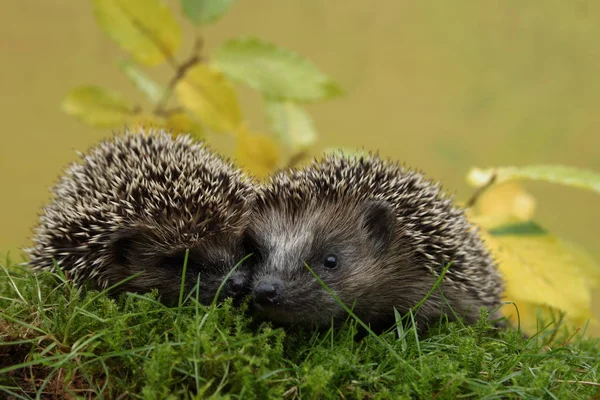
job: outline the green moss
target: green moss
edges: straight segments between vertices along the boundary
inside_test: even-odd
[[[266,324],[256,327],[244,313],[228,304],[206,307],[195,303],[179,308],[167,308],[155,300],[155,296],[124,295],[115,301],[101,293],[76,289],[57,274],[45,273],[37,277],[17,267],[1,267],[0,280],[0,397],[31,398],[42,395],[112,398],[125,397],[151,399],[201,398],[212,395],[216,398],[266,399],[297,398],[317,399],[458,398],[590,398],[600,395],[600,349],[596,340],[577,338],[562,338],[554,331],[544,331],[526,340],[515,330],[494,331],[485,321],[485,313],[478,325],[468,327],[444,320],[419,339],[412,327],[404,328],[399,339],[396,332],[354,341],[358,323],[351,320],[341,328],[319,333],[299,332],[287,334]]]

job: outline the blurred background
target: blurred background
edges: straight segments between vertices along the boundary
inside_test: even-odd
[[[347,95],[309,108],[320,134],[319,149],[338,146],[371,149],[425,171],[431,177],[442,181],[445,188],[464,201],[472,192],[464,180],[469,167],[558,163],[600,171],[600,79],[600,2],[589,0],[532,0],[428,2],[389,0],[375,3],[356,0],[239,0],[223,19],[201,31],[208,53],[224,40],[242,35],[256,36],[291,49],[313,60],[318,67],[342,85]],[[5,2],[0,13],[0,49],[2,61],[0,108],[3,117],[0,138],[0,174],[3,190],[0,202],[0,255],[10,251],[14,259],[20,259],[20,247],[28,244],[30,230],[60,171],[76,157],[74,150],[83,150],[111,132],[86,127],[60,111],[60,102],[69,90],[88,83],[118,90],[134,100],[140,96],[123,74],[114,65],[126,55],[97,27],[89,1],[55,0],[48,2],[22,0]],[[600,207],[597,193],[540,183],[525,185],[538,198],[538,221],[560,236],[583,245],[599,260]],[[259,97],[253,91],[241,89],[243,111],[251,127],[260,131],[266,127]],[[221,137],[211,138],[222,152],[231,155],[231,143]],[[165,66],[150,71],[164,83],[173,73]],[[181,24],[189,30],[183,52],[188,55],[193,37],[190,24]],[[596,314],[600,314],[600,296],[595,297]],[[175,10],[179,10],[178,1],[168,1]]]

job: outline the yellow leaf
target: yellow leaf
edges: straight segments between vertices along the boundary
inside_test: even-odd
[[[102,88],[90,86],[73,89],[62,102],[62,109],[68,114],[75,117],[83,123],[93,127],[119,127],[131,121],[136,115],[136,110],[120,94]]]
[[[521,223],[509,226],[499,227],[487,232],[482,232],[482,236],[498,263],[506,284],[504,300],[515,302],[519,310],[521,326],[525,332],[531,335],[537,331],[538,323],[538,314],[548,317],[552,310],[566,313],[565,324],[571,328],[583,327],[588,319],[593,319],[591,311],[591,289],[600,283],[600,269],[585,252],[554,237],[533,223]],[[516,325],[518,315],[512,306],[503,306],[502,313]]]
[[[584,250],[553,236],[548,232],[531,221],[535,210],[535,199],[519,186],[516,182],[496,176],[495,184],[482,193],[474,207],[467,214],[469,219],[486,230],[481,233],[496,260],[504,277],[506,288],[504,295],[505,301],[512,301],[517,305],[523,330],[530,335],[535,333],[540,328],[538,318],[541,317],[546,324],[559,317],[559,313],[565,313],[564,324],[570,329],[584,327],[587,321],[597,324],[591,312],[592,290],[600,285],[600,268]],[[487,185],[495,172],[473,169],[468,177],[471,184],[481,187]],[[516,325],[518,315],[513,306],[503,306],[502,313]]]
[[[172,130],[175,135],[184,134],[190,134],[198,139],[202,138],[204,135],[202,127],[196,120],[185,112],[177,112],[169,115],[167,118],[166,124],[169,129]]]
[[[278,168],[280,159],[280,150],[276,142],[271,136],[246,132],[244,129],[241,129],[238,136],[238,140],[236,152],[236,158],[238,163],[258,178],[264,178]]]
[[[490,221],[497,223],[512,221],[526,221],[531,220],[536,208],[536,201],[534,197],[527,192],[518,184],[513,182],[510,182],[491,187],[480,196],[473,210],[477,216],[484,216]]]
[[[204,125],[218,132],[233,133],[238,129],[242,121],[236,93],[231,83],[225,78],[221,72],[206,65],[201,64],[190,68],[183,79],[176,85],[176,92],[179,102],[198,117]]]
[[[155,65],[160,63],[166,58],[171,57],[179,49],[181,41],[181,31],[179,26],[168,6],[160,0],[93,0],[95,16],[100,27],[105,31],[107,35],[132,55],[135,60],[146,65]]]

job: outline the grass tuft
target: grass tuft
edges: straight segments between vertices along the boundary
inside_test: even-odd
[[[383,335],[369,335],[357,342],[354,338],[361,325],[352,318],[341,327],[323,332],[285,332],[265,324],[256,327],[247,316],[245,306],[236,310],[229,301],[220,305],[202,306],[193,299],[175,308],[167,308],[156,300],[156,293],[145,295],[125,294],[115,300],[99,292],[82,290],[73,286],[60,272],[34,275],[22,267],[0,265],[0,398],[28,399],[32,398],[183,399],[205,398],[284,399],[350,399],[425,398],[436,399],[555,398],[592,398],[600,396],[600,348],[598,340],[581,338],[547,326],[531,338],[525,338],[516,330],[509,329],[498,331],[491,327],[484,311],[478,324],[465,326],[459,322],[442,321],[420,337],[414,326],[398,324],[398,328]]]

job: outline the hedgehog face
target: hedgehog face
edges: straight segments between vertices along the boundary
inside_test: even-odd
[[[387,202],[371,200],[356,204],[341,202],[332,203],[312,202],[292,213],[284,205],[263,210],[254,215],[248,233],[248,240],[257,257],[253,269],[252,289],[253,303],[257,316],[285,325],[310,325],[318,327],[328,326],[332,320],[340,320],[346,317],[345,311],[309,271],[304,264],[309,265],[313,271],[342,302],[359,314],[373,313],[362,307],[376,308],[381,301],[373,298],[387,295],[378,289],[388,278],[380,266],[380,260],[387,251],[393,239],[395,220],[392,208]]]
[[[218,233],[195,240],[185,246],[150,229],[131,228],[116,235],[110,245],[110,261],[115,268],[105,268],[106,273],[102,279],[107,287],[119,283],[113,292],[146,292],[156,287],[162,302],[171,305],[177,304],[180,292],[186,253],[189,249],[185,278],[185,295],[191,292],[197,283],[199,300],[204,304],[212,302],[226,276],[245,256],[240,237],[230,233]],[[219,294],[219,300],[232,296],[236,303],[248,293],[249,275],[245,268],[236,268],[222,288]],[[134,278],[125,280],[135,274]]]

